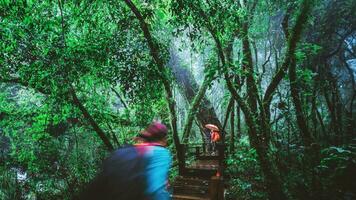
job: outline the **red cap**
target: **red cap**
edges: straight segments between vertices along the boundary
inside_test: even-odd
[[[163,138],[166,137],[168,131],[167,127],[163,124],[159,122],[153,122],[144,130],[139,134],[139,137],[149,140],[158,140]]]

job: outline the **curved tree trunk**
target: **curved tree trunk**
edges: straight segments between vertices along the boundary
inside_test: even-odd
[[[180,65],[180,61],[178,55],[172,49],[170,53],[170,58],[169,65],[172,69],[175,79],[179,86],[180,90],[189,103],[192,103],[194,98],[199,90],[199,87],[192,74],[185,68]],[[209,124],[213,124],[217,125],[222,130],[222,124],[218,118],[216,113],[211,102],[204,96],[203,97],[200,104],[196,111],[196,117],[200,125]]]
[[[189,136],[193,122],[195,114],[195,111],[198,109],[201,102],[208,87],[211,82],[212,78],[208,75],[207,74],[204,78],[203,84],[202,85],[198,92],[198,93],[194,98],[189,109],[187,119],[186,117],[186,122],[184,126],[182,141],[186,143]]]
[[[150,32],[149,26],[146,22],[145,19],[134,3],[130,0],[123,0],[133,13],[139,22],[140,27],[146,40],[151,55],[156,65],[156,70],[159,77],[164,87],[166,95],[166,99],[168,103],[168,107],[170,112],[171,124],[173,139],[177,152],[177,156],[178,162],[180,166],[185,163],[179,162],[183,160],[183,150],[182,152],[178,134],[177,125],[176,106],[172,91],[171,83],[167,71],[167,69],[164,64],[164,61],[160,55],[160,50],[159,46],[152,36]]]
[[[301,99],[300,99],[299,95],[296,71],[296,63],[295,58],[292,58],[292,60],[290,64],[289,71],[290,86],[292,99],[293,103],[294,103],[297,121],[298,126],[300,131],[300,134],[302,138],[302,140],[305,146],[310,146],[310,145],[312,141],[311,134],[308,128],[306,119],[305,118],[303,111]]]

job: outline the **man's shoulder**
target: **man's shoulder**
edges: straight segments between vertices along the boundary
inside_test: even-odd
[[[170,154],[170,152],[166,147],[160,146],[152,146],[152,149],[155,151],[163,153]]]
[[[134,149],[135,149],[133,145],[126,145],[122,146],[115,150],[112,154],[120,154],[132,151],[134,151]]]
[[[170,151],[166,148],[161,146],[148,146],[144,155],[146,158],[151,159],[166,159],[170,160],[171,156],[171,155]]]

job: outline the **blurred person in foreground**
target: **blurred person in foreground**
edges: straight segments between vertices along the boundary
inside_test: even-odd
[[[79,199],[82,200],[167,200],[171,199],[168,190],[167,192],[168,180],[168,174],[172,160],[169,150],[165,148],[167,144],[167,127],[163,124],[159,122],[153,122],[134,139],[138,143],[134,145],[128,145],[120,148],[113,152],[109,158],[104,162],[101,170],[97,176],[81,194]]]

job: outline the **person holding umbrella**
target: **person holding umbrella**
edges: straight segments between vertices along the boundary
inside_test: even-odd
[[[211,124],[207,124],[204,126],[210,130],[210,141],[212,145],[212,153],[214,156],[216,149],[216,144],[220,139],[220,133],[219,128],[215,125]]]

